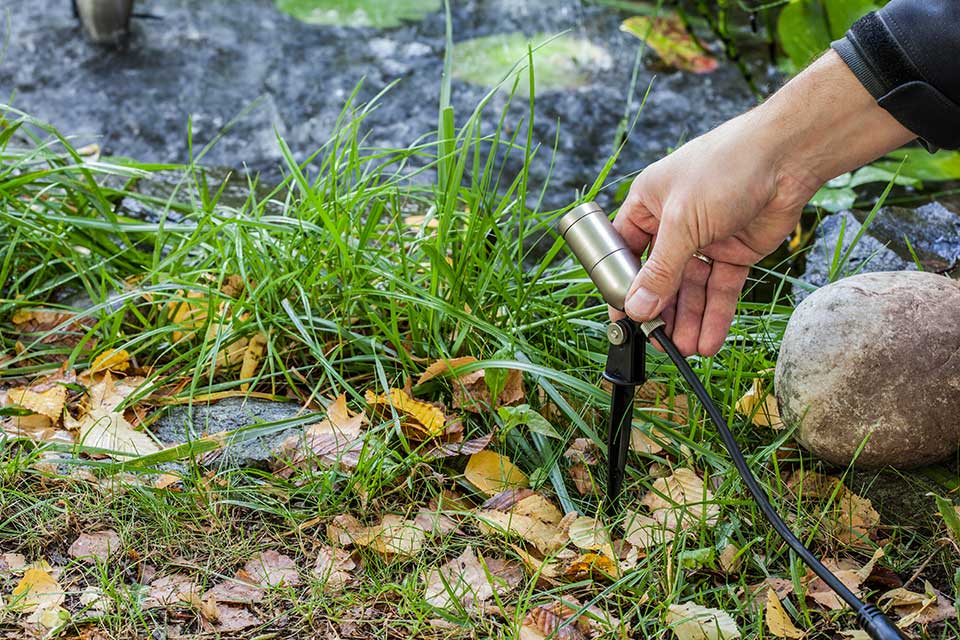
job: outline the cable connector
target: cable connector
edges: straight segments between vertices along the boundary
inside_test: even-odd
[[[640,327],[642,332],[648,337],[658,328],[665,326],[665,323],[660,316],[652,320],[640,323]]]

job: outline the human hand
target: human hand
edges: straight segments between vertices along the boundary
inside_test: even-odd
[[[735,315],[738,298],[752,265],[776,249],[796,225],[803,206],[824,182],[903,144],[914,136],[877,104],[832,50],[757,108],[689,142],[670,155],[646,168],[636,179],[613,224],[638,256],[650,247],[649,256],[626,296],[625,311],[632,318],[641,322],[661,315],[674,342],[684,355],[714,355],[722,345]],[[698,251],[713,261],[709,264],[692,256]],[[618,319],[624,314],[611,309],[611,318]]]

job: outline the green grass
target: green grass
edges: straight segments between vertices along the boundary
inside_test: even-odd
[[[296,162],[284,143],[285,178],[276,186],[251,185],[245,203],[221,204],[222,185],[207,181],[200,150],[188,166],[174,167],[119,160],[85,161],[62,134],[27,115],[5,107],[0,148],[0,382],[5,386],[67,366],[80,371],[106,349],[127,349],[149,375],[143,393],[175,390],[183,398],[236,389],[245,381],[257,392],[287,396],[303,404],[345,393],[354,409],[363,407],[363,394],[413,382],[430,360],[472,355],[488,369],[522,369],[531,407],[556,406],[554,425],[565,437],[586,437],[602,444],[606,396],[600,385],[606,311],[582,270],[569,261],[550,224],[561,213],[538,206],[550,184],[532,185],[526,168],[535,156],[552,151],[533,146],[528,128],[500,117],[497,131],[482,135],[479,124],[486,100],[471,114],[453,114],[445,84],[436,133],[405,149],[374,149],[364,144],[363,121],[377,105],[348,103],[330,140],[306,163]],[[65,558],[63,583],[74,597],[89,583],[100,587],[114,603],[113,611],[96,619],[70,621],[66,633],[93,624],[112,637],[142,636],[164,619],[196,631],[197,614],[175,620],[141,609],[133,584],[146,563],[162,571],[187,571],[208,585],[230,575],[255,551],[271,547],[292,556],[308,575],[328,523],[343,512],[371,522],[384,513],[411,514],[447,489],[474,492],[462,478],[463,460],[428,463],[390,419],[370,425],[368,447],[355,473],[304,471],[287,480],[263,471],[205,471],[196,462],[210,443],[196,442],[152,457],[122,462],[72,457],[74,446],[6,441],[0,459],[0,550],[22,552],[30,558]],[[584,604],[598,603],[631,624],[637,637],[666,637],[662,615],[669,604],[692,601],[735,613],[745,637],[767,637],[761,617],[750,611],[742,589],[771,575],[799,581],[805,571],[766,526],[698,406],[680,424],[644,415],[669,437],[661,454],[631,457],[626,502],[635,508],[652,483],[656,467],[689,466],[711,479],[721,511],[719,525],[693,527],[674,543],[652,550],[634,569],[615,582],[589,580],[543,589],[530,579],[504,604],[515,607],[502,616],[471,617],[467,611],[436,611],[423,602],[421,574],[472,544],[491,556],[512,556],[502,541],[468,533],[435,538],[415,559],[390,561],[361,549],[362,577],[356,588],[329,596],[315,578],[303,589],[275,588],[256,610],[265,622],[262,633],[311,638],[356,623],[360,634],[381,637],[504,637],[528,611],[554,592],[575,596]],[[815,535],[823,505],[793,503],[780,488],[786,470],[813,463],[795,453],[775,457],[791,434],[760,431],[732,409],[755,375],[772,367],[791,308],[782,275],[765,276],[780,287],[772,302],[743,304],[727,347],[716,357],[695,362],[778,507],[821,552],[868,559],[870,550],[852,551]],[[539,483],[538,489],[569,511],[596,514],[598,498],[575,493],[561,455],[567,445],[515,428],[492,444]],[[930,575],[946,575],[955,556],[935,540],[944,533],[935,523],[887,530],[889,566],[906,575],[931,555]],[[124,541],[124,557],[91,568],[63,556],[78,532],[112,526]],[[240,380],[237,368],[216,369],[217,356],[237,337],[268,336],[264,364],[252,379]],[[730,544],[745,550],[744,568],[736,576],[678,568],[684,552]],[[15,312],[38,308],[78,311],[80,319],[25,336],[12,321]],[[176,341],[169,310],[186,301],[206,309],[206,321],[193,335]],[[175,458],[185,462],[176,491],[151,488],[152,465]],[[165,198],[145,197],[138,188],[160,171],[177,171],[183,182]],[[675,394],[684,393],[672,366],[651,349],[651,375]],[[465,415],[466,437],[486,434],[503,425],[498,414]],[[62,477],[38,462],[61,455],[83,479]],[[441,381],[415,389],[419,397],[447,401],[450,387]],[[822,614],[803,607],[791,611],[798,624],[825,628]],[[244,428],[234,437],[247,438],[288,428],[286,421]],[[126,202],[138,202],[155,215],[145,221],[124,214]],[[592,199],[605,183],[616,156],[581,198]],[[234,275],[247,285],[233,298],[220,289]],[[521,158],[525,167],[514,177],[504,171],[505,158]],[[852,615],[840,614],[831,629],[854,627]],[[933,638],[957,634],[952,622]],[[14,628],[17,617],[7,613],[0,624]],[[7,595],[15,582],[7,575],[0,586]],[[414,226],[404,220],[411,213],[426,217]]]

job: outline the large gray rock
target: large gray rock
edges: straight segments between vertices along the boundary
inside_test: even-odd
[[[837,465],[847,465],[856,457],[856,465],[864,468],[891,465],[905,468],[939,461],[957,452],[960,441],[960,283],[936,274],[904,271],[860,274],[826,286],[807,297],[795,310],[785,332],[776,369],[776,392],[782,416],[788,425],[799,425],[797,440],[815,454]],[[864,451],[855,456],[865,439]]]
[[[800,280],[818,287],[827,284],[839,243],[841,247],[840,255],[850,252],[849,258],[840,271],[840,277],[865,272],[916,270],[917,261],[924,270],[942,273],[955,268],[960,260],[960,216],[936,201],[917,208],[885,207],[881,209],[863,232],[857,243],[853,244],[869,212],[865,211],[845,211],[826,217],[818,227],[810,250],[806,255],[806,269]],[[805,288],[794,286],[795,300],[800,301],[810,294]]]
[[[151,429],[160,440],[167,444],[179,444],[224,431],[231,431],[264,423],[278,422],[297,417],[301,412],[298,404],[249,398],[228,398],[215,403],[194,403],[192,407],[188,405],[180,405],[172,407],[154,423]],[[266,469],[274,453],[285,438],[304,428],[300,426],[265,430],[270,432],[257,437],[247,438],[242,435],[225,443],[224,447],[213,455],[205,457],[203,461],[206,465],[235,468],[244,467]]]

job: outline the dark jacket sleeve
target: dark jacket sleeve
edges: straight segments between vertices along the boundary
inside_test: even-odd
[[[902,124],[923,139],[929,148],[934,147],[954,149],[960,148],[960,0],[893,0],[881,10],[864,16],[851,27],[844,38],[831,45],[877,101]]]

